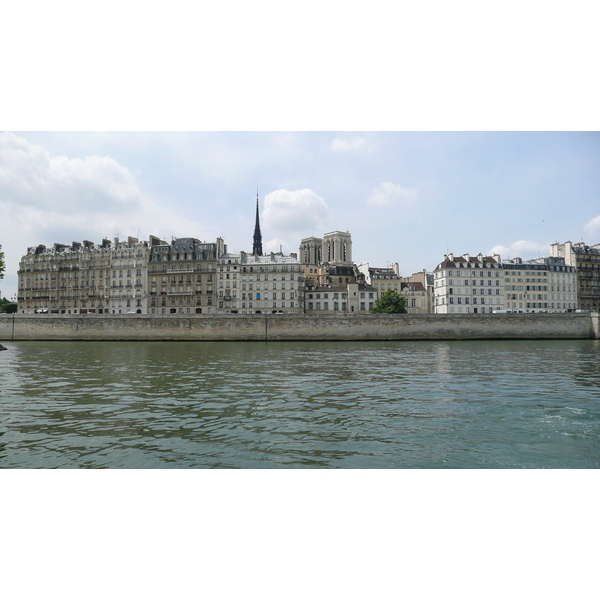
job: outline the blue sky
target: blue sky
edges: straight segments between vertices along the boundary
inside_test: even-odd
[[[434,269],[445,252],[471,253],[499,251],[504,258],[519,256],[524,259],[547,255],[552,241],[600,242],[600,134],[593,132],[275,132],[107,133],[7,132],[0,134],[0,207],[3,215],[2,240],[8,271],[0,289],[7,298],[15,292],[17,263],[29,246],[135,235],[146,238],[151,234],[166,238],[191,236],[210,241],[222,235],[230,250],[251,250],[256,192],[258,185],[264,249],[296,253],[301,238],[338,229],[352,232],[354,261],[383,266],[398,261],[403,274]]]

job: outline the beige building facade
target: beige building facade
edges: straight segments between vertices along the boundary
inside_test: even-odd
[[[154,237],[151,242],[149,265],[148,270],[149,314],[209,314],[217,312],[217,268],[219,257],[226,253],[227,248],[222,239],[218,237],[215,242],[204,242],[194,238],[176,238],[169,244]]]
[[[577,304],[579,309],[588,310],[594,312],[600,312],[600,244],[590,246],[583,243],[573,243],[569,241],[563,244],[557,243],[551,245],[551,253],[553,257],[559,257],[564,259],[566,265],[574,267],[577,275]]]
[[[20,261],[18,273],[18,294],[19,312],[27,314],[43,313],[60,314],[110,314],[113,306],[111,292],[115,290],[115,278],[111,276],[113,272],[113,257],[116,246],[120,244],[117,238],[114,242],[104,239],[100,245],[86,240],[82,243],[74,242],[70,245],[56,243],[50,249],[43,245],[28,248],[28,252]],[[144,255],[148,242],[139,242],[136,238],[129,238],[127,242],[120,243],[122,250],[136,254],[141,251]],[[134,283],[128,290],[130,299],[134,301],[133,306],[137,306]],[[135,281],[132,275],[131,282]]]
[[[577,309],[577,282],[575,268],[565,264],[564,258],[554,257],[547,257],[523,262],[520,258],[501,262],[505,278],[505,308],[507,312],[571,312]]]
[[[354,283],[320,286],[307,288],[305,292],[305,314],[337,314],[344,313],[365,314],[373,310],[379,294],[373,287],[363,283],[352,282]]]

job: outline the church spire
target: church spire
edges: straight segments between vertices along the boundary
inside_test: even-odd
[[[259,207],[258,190],[258,186],[257,189],[256,212],[255,228],[253,239],[253,247],[252,254],[262,256],[263,253],[262,248],[262,237],[260,228],[259,215]]]

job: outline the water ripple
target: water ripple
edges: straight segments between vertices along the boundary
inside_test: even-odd
[[[580,340],[576,341],[237,343],[20,342],[8,344],[8,351],[0,354],[0,466],[4,468],[457,468],[598,468],[600,464],[600,342]]]

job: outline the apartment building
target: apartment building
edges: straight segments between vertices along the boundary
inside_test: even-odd
[[[471,256],[467,254],[456,257],[452,254],[447,254],[434,272],[434,311],[439,314],[460,313],[492,313],[496,311],[509,312],[568,312],[577,309],[575,268],[566,265],[564,259],[556,257],[548,257],[525,261],[518,259],[502,261],[499,255],[489,256]]]
[[[429,312],[430,308],[429,296],[427,288],[421,282],[401,282],[400,284],[401,288],[399,293],[406,298],[406,310],[408,314],[425,314]]]
[[[28,252],[20,261],[18,273],[18,295],[19,311],[23,313],[88,314],[123,314],[130,313],[145,314],[147,310],[147,269],[150,243],[130,236],[125,241],[103,239],[100,245],[87,240],[69,245],[57,243],[50,248],[40,245],[28,248]]]
[[[444,256],[444,260],[437,266],[434,272],[434,309],[437,314],[465,313],[482,314],[504,309],[504,272],[501,267],[500,255],[488,256],[479,255],[473,256],[467,254],[456,257],[451,253]]]
[[[518,258],[501,262],[505,277],[505,309],[509,312],[571,312],[577,309],[577,281],[575,267],[565,265],[565,258],[553,257],[547,257],[524,261]]]
[[[407,309],[409,313],[417,314],[434,313],[433,307],[434,303],[433,297],[434,283],[434,276],[424,269],[421,271],[413,274],[407,277],[401,277],[402,288],[403,292],[407,297]],[[414,293],[408,294],[406,290],[414,286]]]
[[[126,241],[121,241],[116,237],[111,248],[109,311],[110,314],[148,314],[148,264],[152,242],[159,239],[150,235],[150,241],[141,241],[133,237],[128,237]]]
[[[217,312],[217,268],[219,259],[228,251],[221,237],[214,242],[207,242],[194,238],[178,238],[169,243],[151,237],[148,268],[149,314],[213,314]]]
[[[577,302],[578,308],[596,312],[600,312],[600,244],[590,246],[583,243],[573,243],[568,241],[563,244],[557,243],[551,244],[551,256],[565,259],[565,264],[575,268],[577,277]]]
[[[406,309],[408,314],[423,314],[432,312],[433,282],[433,277],[427,275],[425,271],[414,274],[410,277],[401,277],[398,262],[386,268],[370,267],[369,263],[365,263],[358,266],[358,270],[364,275],[366,282],[373,286],[380,296],[384,291],[393,290],[406,297]]]
[[[281,253],[271,253],[267,255],[249,254],[245,252],[228,253],[221,256],[218,261],[217,312],[221,314],[231,313],[236,314],[259,314],[272,313],[284,314],[302,313],[304,309],[304,272],[296,254],[285,255]]]
[[[364,314],[373,310],[378,297],[378,293],[373,286],[363,283],[354,282],[345,284],[332,284],[307,288],[305,292],[305,313],[310,314],[334,314],[345,313]]]

